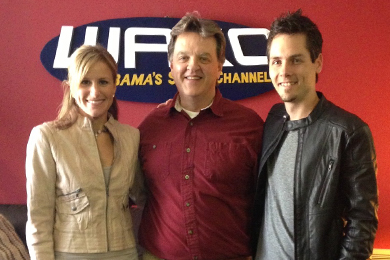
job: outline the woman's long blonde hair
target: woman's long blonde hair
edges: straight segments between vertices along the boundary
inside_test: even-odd
[[[106,63],[111,70],[114,82],[116,82],[117,70],[117,65],[114,59],[106,49],[100,45],[93,46],[89,45],[81,45],[72,55],[70,59],[70,64],[68,67],[68,79],[63,81],[62,85],[64,93],[62,102],[57,118],[53,122],[54,126],[59,129],[66,129],[75,123],[79,114],[77,105],[73,96],[74,93],[89,70],[95,63],[102,61]],[[113,102],[108,111],[116,120],[118,116],[118,109],[116,99],[114,96]]]

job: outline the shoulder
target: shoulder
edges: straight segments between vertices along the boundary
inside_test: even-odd
[[[282,115],[283,115],[287,112],[286,111],[284,103],[276,103],[278,104],[274,104],[271,108],[269,112],[269,114]]]
[[[52,147],[55,142],[56,135],[59,130],[54,127],[51,123],[52,122],[45,122],[45,123],[38,125],[32,128],[31,133],[30,133],[27,145],[27,152],[32,151],[36,149],[50,149],[50,147]]]
[[[360,128],[368,126],[361,118],[354,114],[340,107],[329,101],[328,100],[325,108],[323,112],[323,116],[322,118],[326,119],[329,123],[337,127],[343,128],[345,130],[349,132],[354,131]]]
[[[154,108],[143,120],[138,127],[142,133],[142,131],[144,128],[148,128],[151,126],[149,125],[154,125],[158,122],[163,122],[162,118],[167,118],[169,115],[171,109],[175,109],[168,105],[162,105],[162,106]]]
[[[138,129],[134,127],[127,124],[120,123],[119,121],[115,120],[113,120],[112,123],[113,127],[114,127],[119,130],[127,132],[136,133],[138,132]]]
[[[32,128],[30,135],[30,139],[33,138],[42,138],[50,136],[54,133],[58,131],[53,125],[52,122],[47,122],[43,123]]]
[[[241,118],[244,120],[248,120],[256,122],[260,122],[262,125],[263,121],[262,118],[253,110],[252,109],[238,103],[225,98],[220,99],[220,106],[223,110],[224,116],[236,116]]]
[[[270,121],[274,122],[276,119],[276,121],[281,120],[285,121],[284,120],[285,117],[288,116],[284,103],[277,103],[272,106],[268,114],[266,119],[266,123],[270,122]]]
[[[112,126],[115,130],[118,135],[122,137],[130,137],[134,139],[134,138],[139,140],[139,130],[136,128],[127,124],[123,124],[116,120],[110,120],[110,122]]]

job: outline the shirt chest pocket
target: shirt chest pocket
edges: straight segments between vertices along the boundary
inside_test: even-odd
[[[160,142],[162,143],[147,144],[143,144],[140,151],[142,168],[144,173],[148,179],[153,180],[158,180],[165,179],[170,173],[170,163],[174,163],[170,159],[171,150],[172,144],[168,142]]]
[[[253,156],[249,149],[251,149],[249,145],[237,143],[226,143],[210,142],[207,146],[205,156],[205,168],[204,172],[207,178],[216,181],[234,183],[243,181],[244,182],[252,181],[253,175],[252,177],[253,168],[256,163],[256,156]]]

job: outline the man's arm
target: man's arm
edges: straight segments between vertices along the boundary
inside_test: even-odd
[[[372,136],[368,126],[363,126],[355,131],[348,139],[346,145],[346,149],[343,155],[341,178],[341,191],[345,197],[346,201],[344,216],[347,222],[344,231],[345,234],[343,239],[340,251],[340,259],[368,259],[372,253],[374,241],[378,224],[377,210],[378,206],[378,197],[376,177],[377,170],[376,157]]]

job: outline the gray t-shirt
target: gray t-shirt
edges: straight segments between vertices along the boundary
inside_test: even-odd
[[[298,143],[298,130],[287,132],[283,142],[281,142],[280,146],[269,159],[267,163],[268,177],[268,181],[266,185],[265,210],[258,242],[256,260],[270,260],[268,259],[279,260],[294,259],[294,171],[295,167]]]

